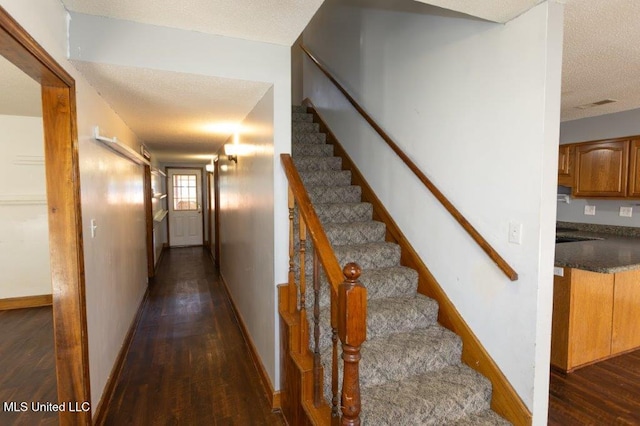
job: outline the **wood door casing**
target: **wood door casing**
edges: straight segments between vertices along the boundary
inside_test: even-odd
[[[627,184],[629,165],[629,140],[618,140],[579,144],[575,146],[575,186],[573,195],[579,197],[609,197],[618,198],[627,196]]]

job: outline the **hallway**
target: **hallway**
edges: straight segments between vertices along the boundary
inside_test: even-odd
[[[220,425],[282,425],[283,421],[280,413],[272,413],[256,367],[253,363],[221,281],[217,277],[211,258],[203,247],[166,249],[160,263],[154,283],[150,285],[148,297],[106,416],[106,425],[197,425],[201,424]]]

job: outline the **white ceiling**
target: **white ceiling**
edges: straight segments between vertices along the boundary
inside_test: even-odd
[[[213,154],[233,132],[231,125],[241,122],[271,86],[267,83],[237,80],[182,73],[73,61],[77,69],[87,77],[91,84],[145,143],[151,151],[181,151],[195,154]]]
[[[293,44],[324,0],[142,0],[61,0],[67,9],[75,12],[188,30],[289,46]]]
[[[240,122],[268,89],[267,84],[261,83],[80,62],[76,66],[137,134],[162,158],[174,158],[178,161],[204,161],[204,154],[212,154],[231,132],[223,130],[216,134],[201,127],[204,123]],[[640,6],[638,0],[566,0],[562,101],[562,121],[640,108]],[[68,9],[80,12],[285,45],[292,45],[323,0],[180,0],[61,0]],[[0,114],[40,115],[40,95],[38,87],[28,78],[14,71],[5,61],[0,61],[0,91]],[[500,22],[520,14],[541,0],[415,0]],[[610,98],[616,103],[585,109],[575,107]],[[403,3],[395,0],[389,7]]]

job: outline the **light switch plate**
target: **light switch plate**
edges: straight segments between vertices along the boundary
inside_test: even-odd
[[[517,244],[521,244],[522,242],[522,224],[520,223],[514,222],[510,222],[509,225],[509,242],[512,243]]]
[[[624,217],[632,217],[632,215],[633,207],[627,207],[621,206],[620,209],[619,216]]]
[[[585,215],[595,215],[596,213],[596,206],[590,205],[585,205],[584,212]]]

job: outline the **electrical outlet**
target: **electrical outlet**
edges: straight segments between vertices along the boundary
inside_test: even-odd
[[[590,205],[585,205],[584,210],[584,214],[587,215],[595,215],[596,213],[596,206]]]
[[[624,207],[622,206],[620,207],[619,216],[624,217],[632,217],[632,212],[633,208],[631,207]]]
[[[520,223],[514,222],[510,222],[509,225],[509,242],[512,243],[517,244],[521,244],[522,242],[522,224]]]
[[[91,218],[90,225],[91,238],[95,238],[96,234],[97,225],[96,224],[96,220]]]

